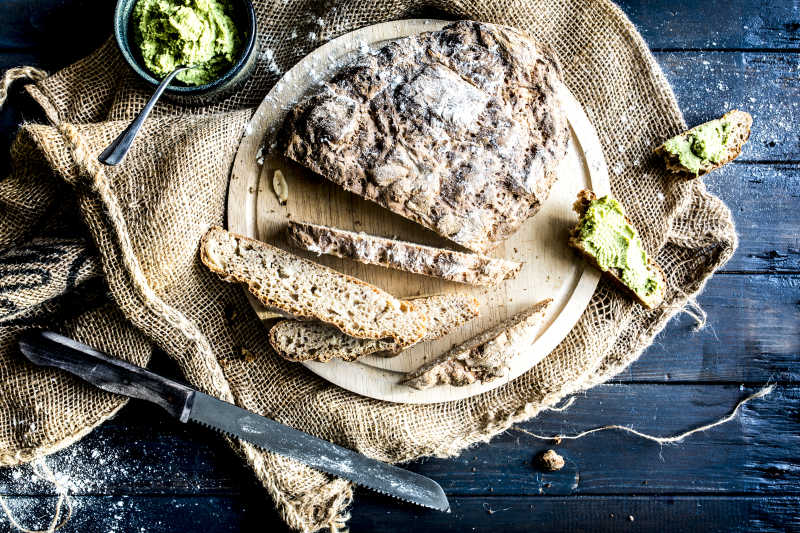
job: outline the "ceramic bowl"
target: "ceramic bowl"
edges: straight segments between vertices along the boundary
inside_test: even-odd
[[[256,21],[253,5],[250,0],[230,0],[233,11],[232,17],[242,39],[242,48],[233,65],[217,79],[207,84],[194,86],[184,85],[175,80],[165,91],[164,97],[176,103],[187,105],[208,105],[222,100],[240,87],[254,71],[257,57]],[[114,32],[117,44],[127,63],[140,78],[154,89],[160,81],[147,70],[133,38],[132,13],[137,0],[117,0],[114,16]]]

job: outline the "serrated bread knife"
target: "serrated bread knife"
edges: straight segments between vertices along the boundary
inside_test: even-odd
[[[183,422],[192,421],[249,442],[261,448],[298,461],[316,469],[351,481],[359,485],[426,507],[449,512],[449,503],[441,487],[429,478],[373,459],[248,411],[126,362],[113,358],[77,341],[52,332],[42,331],[29,331],[22,335],[19,344],[22,353],[34,364],[59,368],[75,375],[105,391],[155,403]]]

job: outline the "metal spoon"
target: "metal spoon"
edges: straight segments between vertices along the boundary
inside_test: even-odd
[[[171,82],[179,73],[195,67],[189,66],[181,65],[168,74],[160,83],[153,94],[139,114],[126,129],[121,132],[117,138],[98,156],[98,160],[105,165],[113,166],[122,162],[130,148],[143,123],[162,94]]]

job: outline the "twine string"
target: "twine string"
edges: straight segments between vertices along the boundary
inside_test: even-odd
[[[656,436],[647,434],[627,426],[615,425],[607,425],[586,430],[574,435],[567,435],[561,434],[548,436],[536,434],[515,426],[512,429],[537,439],[558,441],[565,440],[576,440],[593,433],[608,430],[619,430],[630,433],[644,439],[656,442],[662,445],[680,442],[689,436],[724,424],[734,419],[738,414],[741,407],[752,400],[764,397],[773,392],[775,385],[768,385],[739,401],[733,410],[727,415],[715,421],[673,436]],[[551,410],[563,410],[572,404],[568,402],[568,404],[560,408]]]

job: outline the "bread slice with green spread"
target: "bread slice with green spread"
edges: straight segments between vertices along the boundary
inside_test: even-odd
[[[268,244],[229,232],[219,227],[212,227],[202,238],[200,248],[201,261],[225,281],[243,283],[262,304],[300,318],[311,318],[330,324],[351,337],[375,339],[390,339],[404,347],[417,343],[426,334],[428,319],[413,303],[403,301],[376,287]]]
[[[395,355],[403,348],[391,339],[357,339],[344,334],[335,327],[317,322],[302,322],[294,320],[283,320],[274,325],[270,330],[269,339],[272,346],[283,358],[292,361],[314,361],[325,362],[335,359],[352,361],[369,354]],[[478,302],[474,297],[456,294],[447,294],[410,299],[411,303],[428,317],[429,321],[427,332],[420,342],[432,341],[445,335],[457,327],[478,316]]]
[[[423,390],[439,385],[464,386],[477,382],[486,383],[506,375],[509,369],[509,362],[533,344],[552,299],[546,299],[504,322],[453,348],[436,359],[407,374],[401,383],[418,390]]]
[[[333,227],[307,223],[290,221],[287,230],[287,234],[291,243],[299,248],[319,254],[328,254],[360,262],[477,286],[493,286],[515,276],[522,267],[520,263],[473,253],[466,253],[367,234],[362,232],[358,233]]]
[[[665,295],[666,280],[662,270],[646,253],[638,233],[626,215],[623,206],[616,200],[610,196],[599,198],[590,190],[582,190],[573,206],[579,217],[579,223],[570,231],[569,245],[579,251],[589,263],[601,270],[620,289],[634,298],[647,308],[652,309],[661,304]]]
[[[749,137],[753,119],[749,113],[733,109],[718,119],[707,122],[669,139],[663,144],[655,149],[655,153],[664,158],[667,168],[673,172],[692,175],[698,177],[724,165],[738,157]]]

